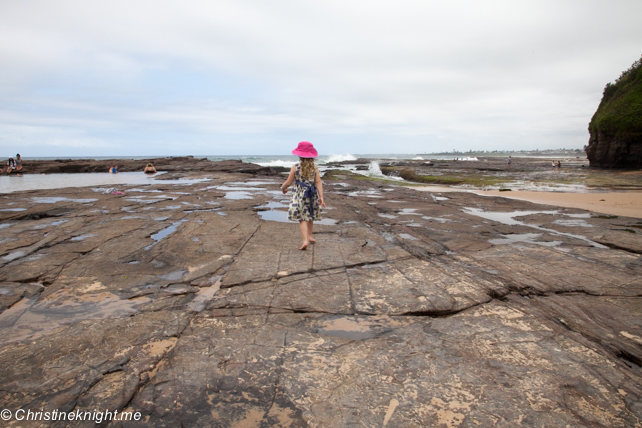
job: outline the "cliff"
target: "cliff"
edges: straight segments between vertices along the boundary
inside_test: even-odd
[[[613,168],[642,168],[642,58],[637,61],[617,79],[614,84],[608,83],[604,90],[602,99],[589,124],[590,139],[586,151],[591,166]]]

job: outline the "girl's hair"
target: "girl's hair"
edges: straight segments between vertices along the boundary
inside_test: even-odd
[[[305,179],[313,179],[315,174],[315,166],[313,158],[299,158],[300,162],[300,169],[301,177]]]

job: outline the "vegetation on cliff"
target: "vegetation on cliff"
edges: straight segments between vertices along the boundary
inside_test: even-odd
[[[599,132],[624,137],[642,133],[642,56],[613,83],[609,83],[605,86],[602,99],[589,124],[589,132],[594,136]]]

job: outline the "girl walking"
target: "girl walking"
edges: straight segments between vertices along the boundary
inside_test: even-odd
[[[292,154],[299,156],[299,163],[292,166],[288,177],[286,181],[280,188],[285,195],[289,186],[295,184],[291,202],[289,208],[288,219],[292,221],[298,221],[302,239],[302,246],[298,249],[306,250],[309,244],[315,242],[313,235],[313,221],[321,221],[321,207],[326,207],[323,197],[323,187],[318,169],[314,163],[314,159],[318,156],[317,150],[313,147],[312,143],[304,141],[299,143],[296,149],[292,150]]]

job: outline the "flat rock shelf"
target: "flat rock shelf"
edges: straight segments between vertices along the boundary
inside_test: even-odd
[[[298,224],[281,221],[283,215],[260,215],[267,210],[285,212],[288,198],[278,191],[283,177],[263,176],[260,168],[210,168],[206,171],[181,171],[181,177],[202,181],[123,185],[115,189],[88,187],[0,194],[0,280],[0,400],[4,408],[61,411],[106,409],[142,413],[142,422],[107,422],[107,426],[281,427],[425,427],[634,427],[642,424],[642,220],[594,214],[586,211],[468,193],[418,191],[389,182],[337,177],[325,181],[328,223],[315,226],[317,242],[301,252]],[[72,421],[60,425],[42,420],[28,426],[94,426],[94,422]]]

